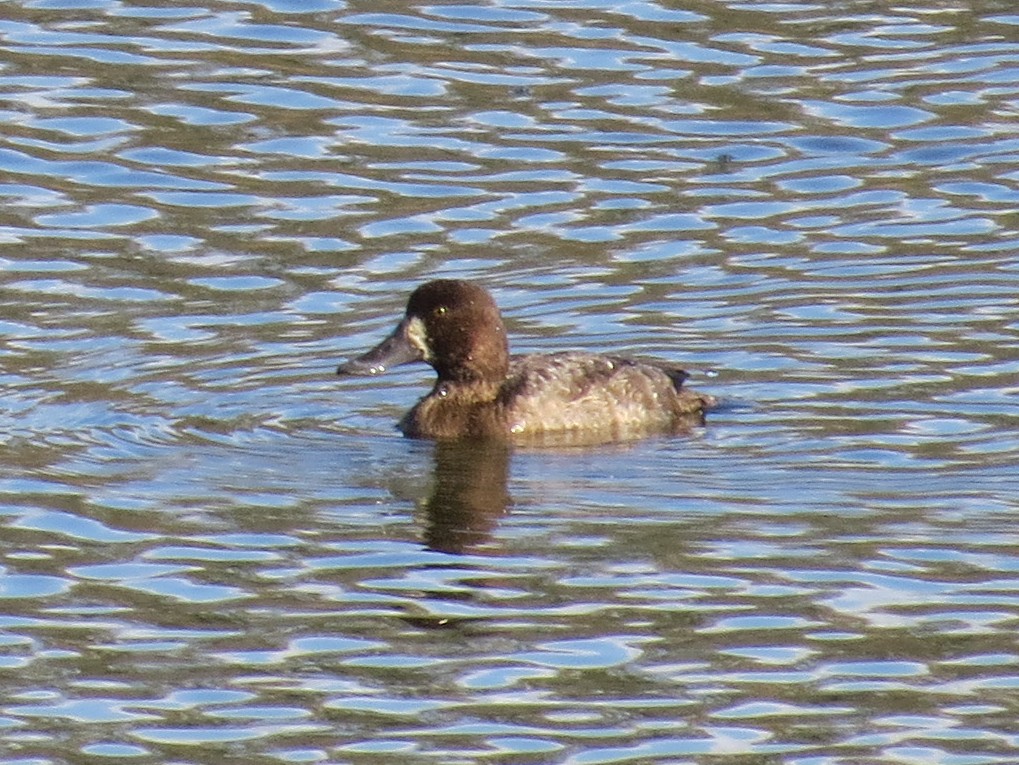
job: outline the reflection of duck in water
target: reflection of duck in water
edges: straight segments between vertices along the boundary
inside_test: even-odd
[[[413,361],[427,361],[439,375],[434,388],[403,417],[398,426],[406,436],[442,440],[485,438],[525,444],[554,444],[596,443],[631,439],[653,433],[680,432],[703,423],[705,412],[717,403],[714,397],[682,387],[687,373],[669,364],[582,352],[510,356],[505,328],[496,304],[484,288],[462,280],[436,280],[420,286],[411,294],[404,318],[389,337],[369,352],[338,367],[338,374],[378,374],[393,366]]]
[[[486,443],[464,442],[440,442],[435,445],[434,483],[430,494],[424,505],[427,514],[424,542],[428,548],[442,552],[461,553],[486,542],[507,510],[510,500],[507,485],[509,450],[504,443],[492,441]]]

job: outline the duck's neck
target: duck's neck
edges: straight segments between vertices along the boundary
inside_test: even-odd
[[[503,380],[482,379],[478,377],[454,378],[440,376],[433,389],[431,396],[451,406],[463,407],[495,401],[499,394]]]

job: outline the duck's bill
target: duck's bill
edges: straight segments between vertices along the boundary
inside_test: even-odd
[[[403,320],[392,333],[378,345],[364,354],[341,364],[337,369],[337,375],[379,375],[393,367],[410,362],[422,360],[423,356],[420,350],[411,343],[408,337],[407,321]]]

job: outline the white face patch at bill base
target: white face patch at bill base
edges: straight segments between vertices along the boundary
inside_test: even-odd
[[[433,358],[427,336],[427,332],[424,322],[418,317],[414,316],[409,319],[406,329],[406,337],[409,343],[422,354],[423,361],[432,362]]]

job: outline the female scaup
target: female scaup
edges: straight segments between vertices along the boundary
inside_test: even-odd
[[[681,387],[688,373],[670,364],[580,352],[510,356],[502,317],[491,295],[479,285],[460,280],[437,280],[423,284],[411,294],[405,315],[393,332],[374,349],[339,366],[339,375],[377,375],[394,366],[419,360],[430,364],[439,376],[433,389],[402,418],[398,427],[408,437],[444,440],[475,438],[495,438],[520,443],[598,443],[627,440],[654,433],[681,432],[703,423],[705,411],[718,404],[714,397]]]

